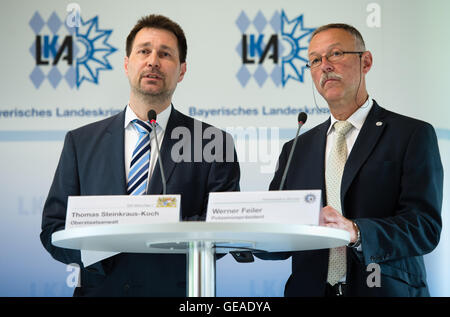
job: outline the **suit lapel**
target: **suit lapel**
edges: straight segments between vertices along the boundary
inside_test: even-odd
[[[125,110],[116,116],[107,129],[105,137],[105,147],[106,151],[110,153],[108,157],[108,161],[111,167],[110,170],[113,171],[111,176],[113,180],[111,184],[107,185],[112,187],[113,194],[120,195],[126,195],[126,182],[125,171],[124,148],[124,130]]]
[[[383,119],[387,112],[375,102],[364,123],[353,147],[345,166],[341,186],[341,201],[344,201],[344,198],[352,182],[362,165],[367,159],[377,143],[386,126],[386,122]]]
[[[328,120],[318,126],[317,136],[312,138],[314,140],[319,140],[320,144],[312,144],[307,147],[303,147],[309,149],[308,151],[311,155],[310,154],[311,163],[307,165],[310,166],[312,170],[308,170],[308,175],[312,175],[315,184],[311,188],[320,188],[322,191],[322,200],[324,207],[326,204],[325,181],[325,155],[327,136],[327,131],[331,121],[329,118]]]
[[[164,174],[166,179],[166,183],[169,183],[169,181],[176,164],[175,163],[171,156],[171,150],[175,144],[178,140],[170,138],[173,130],[173,129],[179,126],[183,125],[178,110],[177,112],[172,105],[172,109],[167,125],[160,151],[161,157],[157,160],[162,159]],[[154,171],[151,177],[149,186],[147,194],[162,194],[163,188],[161,177],[161,172],[159,162],[156,162],[156,167],[155,165]]]

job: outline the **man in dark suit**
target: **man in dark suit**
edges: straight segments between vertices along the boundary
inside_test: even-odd
[[[167,194],[181,194],[181,220],[205,220],[208,194],[217,191],[239,191],[240,170],[231,137],[223,131],[193,119],[175,110],[171,102],[177,83],[181,81],[186,71],[186,40],[180,26],[164,16],[151,15],[140,19],[127,38],[127,54],[124,65],[131,87],[129,103],[124,111],[112,117],[90,124],[67,133],[59,163],[43,211],[41,242],[55,259],[64,263],[76,263],[80,265],[81,286],[75,289],[74,296],[186,296],[186,255],[158,254],[141,254],[121,253],[84,268],[79,251],[52,246],[51,234],[64,229],[68,196],[95,195],[162,194],[163,188],[159,166],[156,162],[157,151],[153,150],[157,145],[153,137],[144,132],[151,150],[138,177],[132,176],[134,170],[131,166],[135,162],[135,154],[141,141],[139,124],[146,129],[147,113],[152,108],[158,115],[158,142],[162,139],[160,159],[163,163],[164,172],[167,182]],[[210,150],[212,141],[217,141],[210,156],[202,152],[206,144]],[[138,178],[143,183],[136,184]],[[210,140],[213,135],[217,140]],[[206,133],[208,138],[201,137]]]
[[[301,135],[296,145],[284,189],[296,190],[309,189],[322,189],[324,206],[320,214],[320,225],[347,230],[350,234],[350,243],[347,247],[261,256],[268,259],[292,257],[292,273],[285,287],[285,296],[429,296],[423,255],[432,251],[438,244],[442,225],[440,216],[442,203],[443,171],[436,137],[433,127],[427,123],[391,112],[379,106],[367,93],[365,77],[372,65],[372,55],[366,48],[360,33],[353,27],[343,24],[331,24],[319,28],[312,34],[308,55],[312,78],[318,91],[328,103],[331,115],[328,120]],[[278,190],[293,140],[285,144],[279,158],[279,167],[270,185],[271,190]],[[343,125],[349,126],[346,131],[340,132]]]

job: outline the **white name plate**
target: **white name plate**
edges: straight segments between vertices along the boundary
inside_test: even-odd
[[[68,203],[65,228],[71,228],[98,225],[125,224],[147,224],[169,222],[178,222],[180,218],[180,195],[139,195],[135,196],[123,195],[116,196],[69,196]]]
[[[210,193],[209,197],[206,222],[245,222],[252,223],[256,222],[275,223],[300,224],[318,225],[321,206],[321,190],[288,190],[284,191],[244,192],[230,192]]]

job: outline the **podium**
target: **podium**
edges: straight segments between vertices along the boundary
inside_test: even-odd
[[[181,222],[177,223],[90,226],[64,230],[53,233],[52,242],[55,246],[72,249],[102,251],[144,253],[172,253],[187,254],[188,297],[210,297],[215,296],[215,254],[233,251],[254,250],[261,252],[288,252],[339,247],[349,243],[350,236],[348,232],[343,230],[318,226],[308,225],[257,223]]]

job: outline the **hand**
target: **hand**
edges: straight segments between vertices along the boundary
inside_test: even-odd
[[[357,239],[357,231],[356,231],[352,221],[344,217],[336,210],[330,206],[326,206],[320,211],[319,221],[319,225],[322,226],[336,228],[345,230],[350,233],[350,242],[355,243]]]

